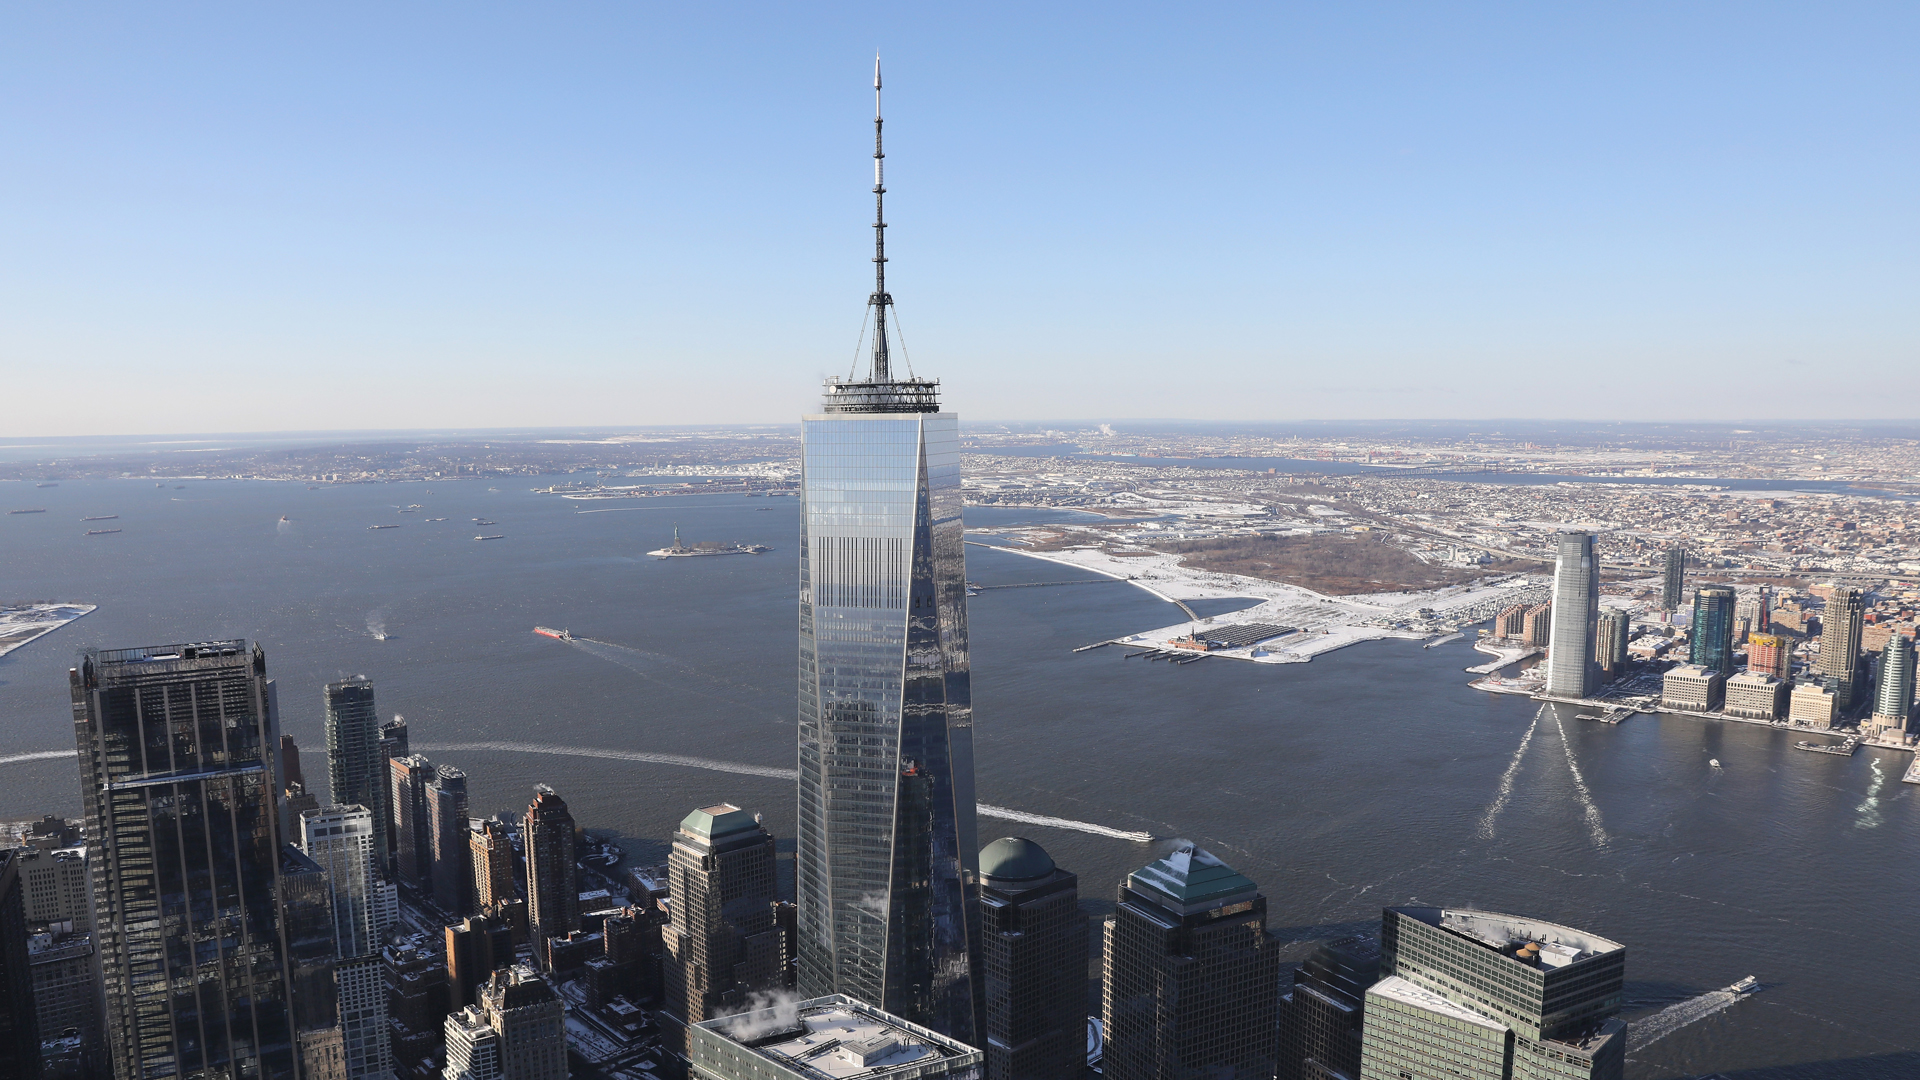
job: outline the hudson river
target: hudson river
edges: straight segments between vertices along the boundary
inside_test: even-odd
[[[1108,910],[1120,879],[1180,837],[1200,843],[1261,884],[1275,931],[1301,957],[1313,939],[1376,926],[1381,906],[1408,902],[1490,908],[1564,922],[1626,943],[1630,1021],[1755,974],[1765,989],[1632,1052],[1629,1077],[1911,1077],[1919,1075],[1920,787],[1899,783],[1906,756],[1868,749],[1848,760],[1792,750],[1796,736],[1752,726],[1644,716],[1610,727],[1466,688],[1463,668],[1483,659],[1463,641],[1429,650],[1401,641],[1362,644],[1302,665],[1269,667],[1212,659],[1180,667],[1072,647],[1170,622],[1169,606],[1121,582],[988,591],[970,601],[980,799],[996,806],[1154,834],[1152,844],[982,817],[982,841],[1017,831],[1038,841],[1079,878],[1088,912]],[[46,514],[0,516],[0,598],[96,602],[97,612],[0,660],[0,817],[79,813],[72,759],[19,756],[72,750],[66,674],[78,650],[245,636],[264,643],[286,730],[301,744],[306,774],[325,794],[320,685],[348,673],[372,677],[383,715],[405,714],[415,748],[468,770],[475,814],[524,808],[534,782],[553,783],[584,826],[617,832],[635,859],[659,862],[672,827],[693,806],[726,798],[761,813],[789,852],[795,801],[790,780],[635,759],[674,754],[777,770],[793,767],[796,500],[723,496],[584,503],[529,493],[549,481],[527,479],[328,487],[256,482],[69,481],[54,489],[0,482],[0,509],[46,507]],[[1085,576],[1015,555],[968,547],[969,576],[983,585]],[[769,554],[659,561],[642,554],[669,542],[677,522],[685,539],[769,544]],[[975,528],[1046,517],[1033,511],[969,510]],[[81,517],[107,514],[122,534],[86,538]],[[568,628],[585,640],[570,645],[531,634],[534,624]],[[433,749],[480,742],[547,749]],[[622,760],[549,751],[617,750]]]

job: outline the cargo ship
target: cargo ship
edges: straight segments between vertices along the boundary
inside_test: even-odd
[[[114,534],[124,531],[119,528],[109,528],[110,529],[87,530],[86,536],[94,536]]]
[[[493,534],[489,535],[478,535],[473,538],[477,541],[485,541],[496,540],[504,538],[504,534]]]
[[[83,517],[82,521],[85,522],[109,520],[116,520],[119,515],[116,514],[112,515],[103,515]]]
[[[563,641],[572,641],[570,631],[564,629],[558,630],[542,626],[535,626],[534,633]]]
[[[10,510],[8,514],[29,514],[42,513],[46,512],[44,508],[35,508],[31,509],[24,509]]]

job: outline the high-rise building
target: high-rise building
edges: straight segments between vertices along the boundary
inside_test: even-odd
[[[1381,956],[1378,941],[1364,934],[1333,940],[1319,948],[1295,973],[1293,989],[1282,997],[1277,1080],[1360,1080],[1365,990],[1378,980]]]
[[[1619,677],[1624,670],[1628,657],[1631,616],[1625,609],[1609,608],[1602,611],[1597,621],[1596,659],[1603,677],[1610,681]]]
[[[76,933],[92,930],[89,890],[89,865],[87,848],[80,846],[68,848],[21,848],[16,854],[25,907],[25,916],[28,924],[71,922]]]
[[[1689,645],[1689,663],[1728,676],[1734,672],[1733,658],[1735,590],[1728,585],[1704,585],[1696,589]]]
[[[1828,599],[1822,621],[1821,650],[1813,666],[1815,672],[1835,680],[1833,688],[1837,710],[1844,716],[1859,699],[1856,694],[1862,648],[1864,594],[1856,588],[1836,587]]]
[[[34,983],[25,912],[25,901],[17,863],[18,851],[0,849],[0,1077],[4,1080],[37,1080],[41,1073],[41,1039],[33,990]]]
[[[864,380],[828,379],[822,411],[803,419],[799,627],[798,803],[796,879],[799,990],[806,997],[842,993],[966,1042],[972,1042],[983,1001],[975,969],[980,916],[971,878],[977,851],[957,416],[938,409],[938,381],[896,376],[891,366],[887,321],[893,304],[885,282],[881,121],[875,108],[876,286],[868,301],[874,320],[871,370]]]
[[[474,890],[471,832],[468,820],[468,796],[465,773],[458,768],[443,765],[438,767],[426,791],[429,816],[431,820],[431,853],[430,878],[434,903],[449,915],[458,916],[468,913]]]
[[[1624,1067],[1626,1025],[1613,1017],[1621,1006],[1625,950],[1619,943],[1557,924],[1484,911],[1407,907],[1386,909],[1383,917],[1381,979],[1366,991],[1361,1074],[1368,1078],[1432,1077],[1618,1080]]]
[[[1869,724],[1874,735],[1902,735],[1907,734],[1915,696],[1916,664],[1914,640],[1896,632],[1888,640],[1882,652],[1874,710]]]
[[[84,1078],[99,1074],[103,1050],[98,986],[93,974],[94,952],[91,932],[65,930],[65,922],[39,929],[29,926],[28,949],[36,1024],[41,1037],[40,1053],[42,1074],[49,1077]],[[0,1062],[0,1075],[6,1075],[5,1063]]]
[[[1586,698],[1598,688],[1599,666],[1595,659],[1594,641],[1597,635],[1600,569],[1592,533],[1568,531],[1556,535],[1556,563],[1554,575],[1552,629],[1547,660],[1546,693],[1557,697]]]
[[[785,987],[781,933],[775,922],[776,879],[774,838],[750,814],[734,805],[722,803],[694,810],[684,818],[674,836],[667,866],[672,890],[671,924],[663,936],[667,952],[665,973],[667,1010],[688,1026],[716,1016],[741,1011],[754,995]]]
[[[1789,639],[1768,633],[1751,635],[1748,641],[1747,672],[1765,675],[1785,681],[1791,677],[1792,665],[1792,644]]]
[[[472,916],[445,928],[447,973],[449,995],[452,1006],[457,1009],[478,1003],[480,992],[495,971],[512,966],[514,959],[513,935],[506,923],[497,917]]]
[[[1531,605],[1523,604],[1512,605],[1502,610],[1495,619],[1494,637],[1511,640],[1520,640],[1525,638],[1525,617]]]
[[[427,793],[436,773],[434,765],[424,755],[411,754],[389,761],[391,782],[390,787],[395,840],[395,868],[397,878],[429,896],[432,891],[433,817],[427,801]]]
[[[1746,643],[1754,634],[1771,634],[1771,618],[1768,589],[1764,585],[1759,587],[1753,595],[1737,600],[1734,609],[1735,644]]]
[[[1552,607],[1549,603],[1527,606],[1522,617],[1522,631],[1521,638],[1526,645],[1533,647],[1545,647],[1550,644],[1551,632]]]
[[[90,650],[69,677],[92,862],[98,946],[104,990],[107,1042],[116,1080],[222,1074],[277,1080],[295,1073],[293,1034],[287,1009],[289,972],[278,921],[280,854],[277,833],[277,715],[262,649],[234,640],[108,651]]]
[[[704,1022],[692,1028],[689,1061],[692,1080],[847,1080],[875,1080],[909,1076],[930,1080],[976,1080],[981,1075],[982,1051],[842,994],[806,1000],[777,1002],[774,1006]]]
[[[1119,891],[1119,904],[1105,931],[1103,1020],[1105,1028],[1104,1074],[1112,1080],[1263,1080],[1276,1074],[1279,945],[1266,928],[1267,902],[1254,883],[1199,847],[1185,846],[1131,874]]]
[[[1669,612],[1680,609],[1684,599],[1684,586],[1687,561],[1687,553],[1684,547],[1676,545],[1666,549],[1662,587],[1662,609]]]
[[[539,785],[524,818],[523,834],[527,872],[529,932],[536,957],[546,956],[546,940],[580,928],[578,874],[575,850],[575,824],[565,803],[549,786]]]
[[[290,1007],[302,1079],[347,1080],[336,976],[336,931],[330,885],[326,870],[303,852],[297,844],[288,843],[281,850],[279,917],[290,969]]]
[[[1059,868],[1043,847],[1027,839],[1009,837],[990,842],[978,856],[983,927],[979,965],[986,1001],[983,1035],[987,1080],[1050,1080],[1081,1075],[1086,1059],[1087,921],[1078,909],[1077,876]]]
[[[395,821],[395,809],[392,804],[391,773],[391,761],[410,755],[407,723],[397,714],[393,719],[380,725],[379,746],[387,764],[382,766],[382,776],[389,778],[385,782],[388,792],[385,798],[386,869],[390,877],[394,872],[393,868],[397,855],[398,836]]]
[[[475,892],[474,910],[483,914],[492,913],[498,905],[516,898],[514,867],[515,855],[505,823],[489,818],[468,836]]]
[[[359,805],[371,813],[380,876],[386,877],[389,835],[391,784],[388,754],[382,744],[382,730],[376,714],[373,684],[362,675],[327,685],[323,690],[330,798],[333,805]]]
[[[286,785],[297,784],[304,785],[306,781],[303,772],[298,747],[291,735],[282,733],[279,740],[281,775],[281,782]]]
[[[397,938],[382,949],[382,969],[388,992],[389,1034],[397,1074],[405,1080],[430,1080],[439,1073],[443,1061],[445,1022],[451,1010],[446,961],[439,951],[443,945],[438,936],[421,933]]]
[[[520,965],[494,972],[479,994],[479,1002],[450,1016],[445,1025],[446,1062],[442,1080],[568,1080],[564,1001],[530,966]]]
[[[332,806],[302,816],[301,848],[308,857],[326,871],[335,944],[336,989],[342,1037],[342,1062],[347,1080],[379,1080],[391,1072],[394,1062],[389,1040],[387,998],[379,953],[382,942],[378,895],[390,887],[376,873],[375,845],[378,841],[372,812],[363,806]]]

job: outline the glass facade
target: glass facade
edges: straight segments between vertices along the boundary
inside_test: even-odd
[[[1733,657],[1735,589],[1724,585],[1705,585],[1696,590],[1689,648],[1689,664],[1728,676],[1734,672]]]
[[[280,884],[274,752],[278,739],[263,651],[240,640],[87,653],[70,680],[89,846],[96,850],[94,888],[110,1051],[117,1080],[172,1077],[280,1078],[294,1075],[294,1049],[288,1007],[289,974],[276,905]]]
[[[1599,667],[1594,655],[1599,607],[1598,589],[1600,572],[1592,533],[1564,532],[1556,536],[1557,557],[1554,576],[1546,692],[1557,697],[1584,698],[1598,689]]]
[[[970,876],[977,851],[957,417],[952,414],[839,411],[803,420],[803,503],[799,590],[799,784],[796,874],[799,989],[804,997],[844,993],[963,1041],[974,1041],[981,989],[975,974],[979,914]]]
[[[364,677],[356,677],[324,687],[325,727],[331,805],[359,805],[370,812],[375,833],[375,851],[379,853],[379,871],[382,878],[386,876],[386,854],[389,850],[390,788],[388,757],[382,745],[381,725],[377,718],[372,683]]]

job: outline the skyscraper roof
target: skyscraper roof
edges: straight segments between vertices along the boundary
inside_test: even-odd
[[[1258,890],[1256,884],[1201,848],[1189,844],[1129,875],[1129,885],[1159,893],[1184,909]]]
[[[681,829],[693,835],[706,839],[712,839],[755,828],[758,824],[753,815],[728,802],[697,809],[686,816],[681,823]]]

